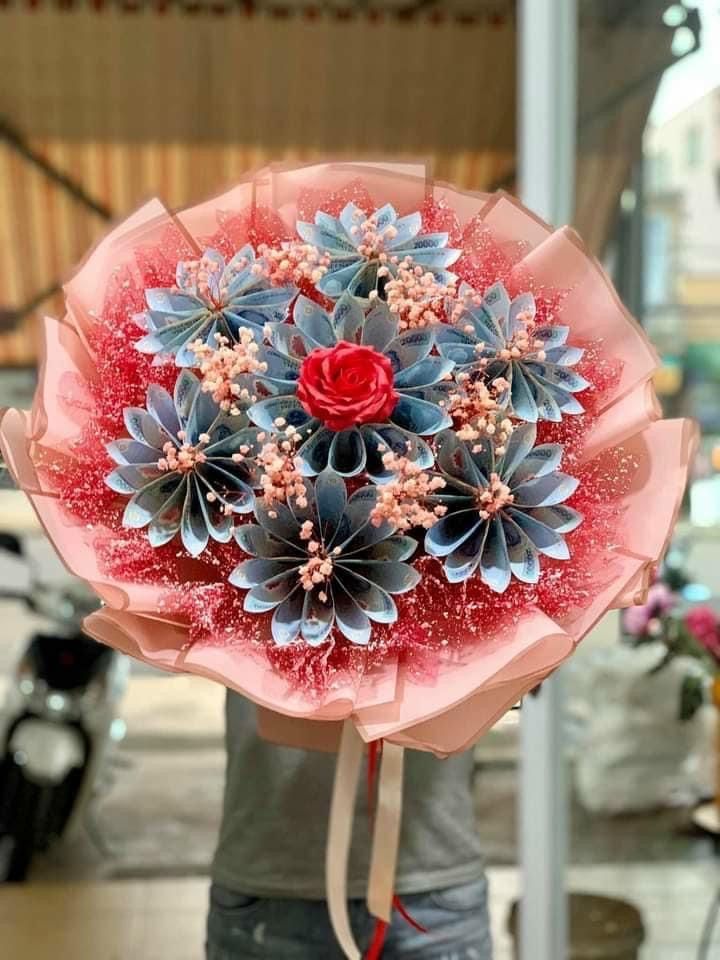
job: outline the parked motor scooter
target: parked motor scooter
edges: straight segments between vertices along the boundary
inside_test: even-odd
[[[0,596],[16,598],[50,622],[50,630],[32,634],[11,678],[0,722],[0,882],[25,880],[34,853],[71,834],[84,823],[96,845],[103,845],[93,818],[93,802],[110,783],[110,763],[115,747],[126,731],[117,711],[127,683],[127,659],[82,634],[81,620],[99,604],[83,583],[57,568],[49,578],[14,535],[0,533],[0,563],[5,571],[23,564],[30,572],[25,589],[0,586]]]

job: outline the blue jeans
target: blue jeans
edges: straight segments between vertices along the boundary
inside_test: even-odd
[[[256,898],[235,893],[214,884],[211,891],[206,960],[345,960],[331,929],[326,904],[322,901]],[[481,880],[429,893],[402,896],[403,903],[412,917],[429,931],[425,934],[416,931],[395,912],[381,960],[492,960],[492,947],[489,923],[486,879]],[[352,900],[349,905],[351,921],[358,945],[363,952],[369,946],[374,927],[374,918],[370,917],[363,901]]]

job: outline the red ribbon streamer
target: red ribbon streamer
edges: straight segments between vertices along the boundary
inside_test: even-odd
[[[393,896],[393,906],[408,924],[419,932],[425,934],[429,933],[427,929],[412,917],[404,906],[398,895]]]
[[[365,960],[380,960],[386,937],[389,925],[386,921],[378,920],[375,925],[374,935],[365,957]]]
[[[389,924],[381,920],[377,920],[375,925],[373,938],[365,956],[365,960],[381,960],[382,952],[389,928]],[[408,912],[397,895],[393,896],[393,906],[407,923],[417,931],[424,934],[428,932],[426,928],[417,922]]]

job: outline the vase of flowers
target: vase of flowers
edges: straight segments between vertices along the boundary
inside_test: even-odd
[[[650,676],[658,673],[678,658],[683,658],[686,666],[680,690],[677,715],[680,721],[690,720],[705,701],[708,678],[715,675],[720,656],[719,617],[709,606],[687,606],[681,594],[672,589],[665,580],[659,580],[650,588],[646,604],[626,609],[622,617],[623,641],[634,647],[659,643],[664,649],[662,655],[650,670]]]
[[[689,658],[700,667],[700,671],[688,669],[681,686],[678,713],[679,720],[686,721],[692,718],[703,703],[711,702],[716,711],[715,801],[720,811],[720,614],[708,604],[683,605],[682,596],[670,588],[666,582],[658,581],[650,589],[645,606],[630,608],[624,612],[623,623],[626,639],[635,645],[661,640],[665,647],[665,654],[651,672],[657,672],[678,657]]]
[[[699,709],[713,697],[720,715],[720,617],[708,606],[688,606],[686,580],[678,580],[677,572],[664,569],[649,591],[646,604],[625,609],[621,622],[621,644],[600,650],[588,661],[582,683],[587,702],[576,766],[576,781],[582,803],[591,811],[609,813],[638,811],[666,805],[693,805],[707,788],[707,779],[698,775],[706,749]],[[718,726],[718,750],[720,754],[720,720]],[[717,794],[720,799],[720,774],[717,781]]]

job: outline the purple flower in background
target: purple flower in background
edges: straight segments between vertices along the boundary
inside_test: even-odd
[[[648,633],[652,633],[651,624],[671,612],[677,604],[678,600],[677,596],[671,591],[667,585],[661,582],[657,582],[649,589],[647,601],[644,605],[627,608],[623,614],[623,627],[625,632],[633,636],[642,636]]]

